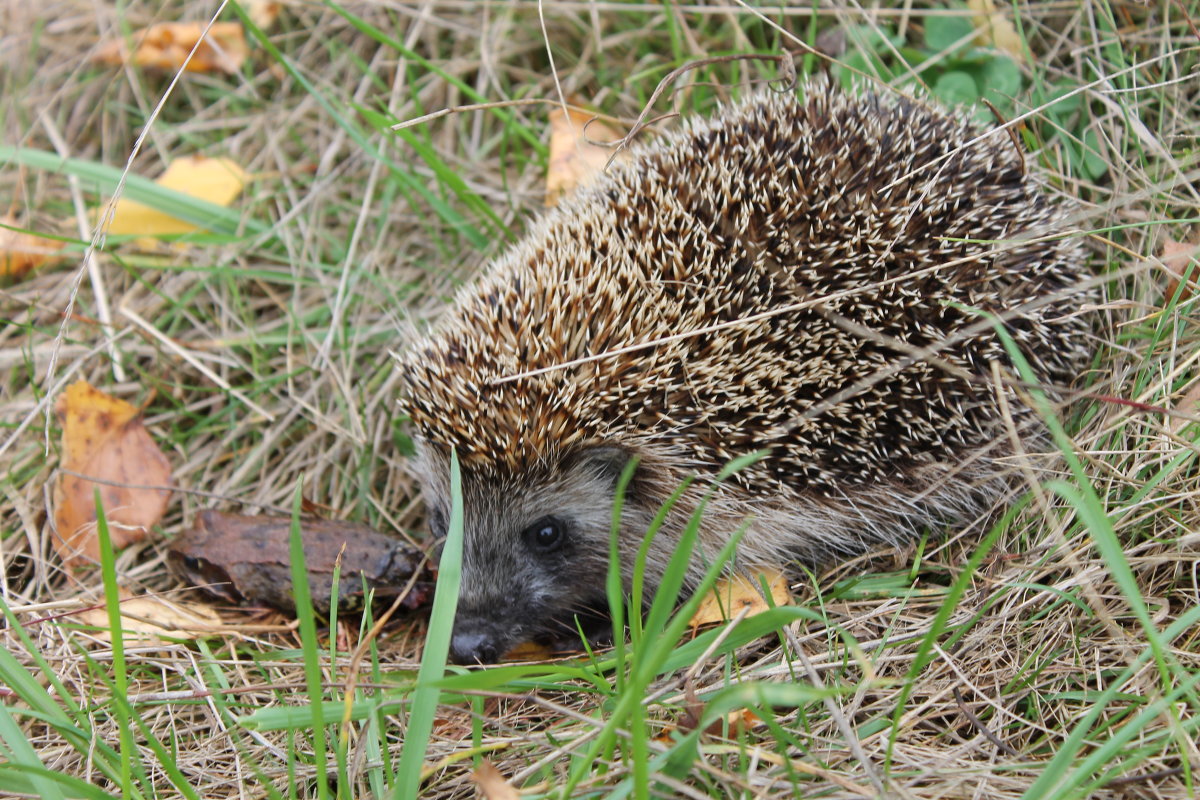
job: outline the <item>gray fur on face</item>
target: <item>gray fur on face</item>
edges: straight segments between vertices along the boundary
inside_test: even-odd
[[[606,615],[605,580],[609,560],[610,534],[617,481],[628,455],[614,448],[588,448],[556,465],[543,464],[533,474],[500,483],[473,475],[469,469],[463,471],[464,535],[461,584],[451,654],[459,662],[492,661],[522,641],[537,640],[551,644],[579,641],[576,625],[577,615],[593,636],[603,633],[590,624]],[[418,464],[436,535],[443,535],[450,508],[449,459],[442,450],[422,444]],[[564,541],[550,552],[544,552],[529,541],[528,530],[548,519],[561,525]],[[650,524],[636,504],[626,510],[621,527]]]

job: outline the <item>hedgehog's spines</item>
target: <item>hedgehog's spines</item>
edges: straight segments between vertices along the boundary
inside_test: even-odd
[[[964,307],[1000,313],[1049,382],[1068,382],[1080,357],[1076,339],[1085,323],[1044,298],[1076,282],[1083,259],[1079,242],[1036,240],[1062,223],[1062,211],[1045,200],[1006,140],[981,136],[970,123],[907,98],[849,95],[823,82],[807,85],[803,101],[769,94],[723,110],[712,120],[690,120],[674,133],[639,148],[635,160],[549,214],[475,285],[459,295],[458,308],[406,364],[409,414],[426,440],[457,448],[466,467],[481,474],[512,475],[591,443],[612,442],[635,451],[665,446],[682,463],[714,469],[731,457],[767,446],[772,455],[740,474],[738,482],[751,493],[840,495],[846,486],[895,483],[923,464],[945,461],[995,436],[997,420],[985,385],[918,360],[880,382],[869,383],[907,348],[926,350],[964,374],[984,376],[990,362],[1007,358],[996,336]],[[799,310],[504,383],[495,380],[795,305]],[[871,330],[877,337],[857,336],[840,318]],[[826,403],[861,382],[862,392]],[[829,405],[812,419],[805,413]]]

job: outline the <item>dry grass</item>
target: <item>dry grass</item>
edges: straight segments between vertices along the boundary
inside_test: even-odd
[[[2,163],[0,183],[26,227],[78,239],[66,264],[0,290],[0,536],[0,590],[13,615],[0,637],[34,681],[43,683],[81,732],[76,739],[45,715],[26,714],[30,688],[0,686],[11,717],[46,767],[120,795],[120,780],[103,775],[104,748],[136,748],[135,793],[211,797],[318,796],[311,733],[243,726],[257,709],[308,705],[301,635],[280,618],[225,612],[236,633],[199,642],[114,649],[73,623],[74,611],[105,602],[100,570],[65,571],[53,553],[47,507],[57,464],[57,424],[44,415],[59,388],[80,376],[147,409],[147,425],[172,460],[179,489],[161,531],[175,536],[201,507],[289,509],[295,487],[332,514],[419,536],[423,512],[404,468],[390,352],[446,302],[447,294],[517,233],[541,202],[544,110],[536,105],[445,117],[400,137],[375,130],[359,107],[401,120],[476,100],[579,94],[628,119],[670,67],[718,52],[779,49],[777,25],[805,41],[806,6],[756,17],[739,4],[690,7],[585,2],[538,5],[437,0],[355,4],[359,28],[328,6],[291,1],[269,36],[291,64],[286,70],[260,46],[240,76],[185,75],[151,123],[131,171],[153,177],[178,154],[230,155],[256,176],[239,211],[268,227],[259,235],[225,235],[149,252],[115,242],[96,255],[113,322],[106,337],[94,284],[77,263],[92,235],[87,211],[109,196],[85,179]],[[881,790],[898,797],[1194,797],[1200,652],[1200,479],[1196,468],[1199,340],[1192,301],[1168,304],[1165,267],[1153,258],[1166,239],[1192,236],[1197,210],[1197,58],[1196,3],[1092,5],[1049,2],[1022,7],[1022,30],[1036,56],[1036,79],[1086,86],[1088,117],[1110,167],[1097,181],[1080,178],[1053,142],[1039,159],[1067,193],[1080,197],[1107,299],[1097,315],[1096,370],[1067,412],[1075,448],[1125,557],[1114,562],[1098,527],[1045,483],[1069,475],[1061,460],[1022,487],[1030,501],[993,529],[1003,510],[922,551],[845,564],[798,587],[807,615],[773,635],[658,677],[650,687],[649,732],[674,724],[692,691],[704,696],[736,678],[843,688],[836,699],[777,707],[771,728],[707,737],[681,772],[670,762],[653,767],[661,795],[855,797]],[[169,3],[0,0],[0,142],[121,168],[173,77],[91,66],[84,57],[100,38],[162,19],[207,19],[217,4],[186,0]],[[481,753],[530,793],[558,788],[611,710],[602,691],[546,670],[535,684],[476,685],[466,698],[445,697],[429,743],[426,797],[471,797],[470,764]],[[423,622],[409,619],[390,629],[356,674],[358,701],[393,704],[333,732],[329,760],[339,796],[384,794],[404,737],[403,688],[420,656]],[[158,540],[119,554],[115,567],[123,588],[180,596]],[[344,623],[321,642],[322,672],[330,698],[341,699],[359,629]],[[866,13],[853,4],[819,15],[819,29],[878,20],[912,32],[929,11]],[[576,790],[602,794],[632,775],[625,747],[602,753]],[[1159,632],[1182,620],[1156,659],[1136,610],[1143,601]],[[684,80],[743,83],[754,74],[743,66],[719,66]],[[17,775],[10,729],[0,731],[0,780]],[[1043,790],[1058,766],[1085,771],[1067,789]],[[122,711],[111,665],[123,655],[130,702]],[[192,365],[198,360],[238,392],[221,390]],[[147,334],[138,317],[172,340],[171,349]],[[665,101],[686,108],[704,89]],[[989,529],[999,538],[971,560]],[[73,319],[61,321],[78,288]],[[650,740],[653,757],[670,745]]]

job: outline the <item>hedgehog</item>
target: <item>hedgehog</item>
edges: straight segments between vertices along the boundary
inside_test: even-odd
[[[452,449],[460,460],[464,529],[461,587],[449,653],[456,663],[492,662],[527,640],[557,646],[611,634],[605,589],[613,525],[627,593],[637,552],[658,511],[688,481],[648,545],[644,596],[650,596],[693,514],[706,498],[685,589],[696,586],[710,562],[744,523],[731,570],[845,559],[982,512],[1005,490],[1016,441],[1037,442],[1015,380],[996,381],[993,366],[1012,367],[994,320],[1001,321],[1052,398],[1077,377],[1088,354],[1080,291],[1086,261],[1082,243],[1065,228],[1070,204],[1052,200],[1004,130],[982,131],[963,114],[914,98],[842,89],[822,80],[784,92],[764,90],[633,149],[632,158],[544,215],[519,242],[461,290],[449,312],[401,357],[403,412],[410,419],[417,452],[414,462],[434,538],[446,534]],[[760,456],[725,480],[717,480],[724,464],[752,452]],[[1022,433],[1013,438],[996,395],[1000,386]],[[614,522],[617,488],[625,492]],[[626,486],[621,474],[636,459]]]

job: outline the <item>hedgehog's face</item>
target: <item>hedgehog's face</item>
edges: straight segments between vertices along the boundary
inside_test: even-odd
[[[611,633],[605,594],[611,521],[617,480],[628,456],[617,448],[594,447],[562,460],[557,467],[538,466],[527,474],[507,476],[502,480],[478,475],[468,468],[462,470],[464,533],[461,588],[451,644],[451,658],[458,663],[494,662],[515,646],[530,640],[553,646],[579,642],[577,619],[590,639]],[[431,530],[436,537],[444,536],[450,511],[449,463],[440,448],[421,445],[421,471]]]

